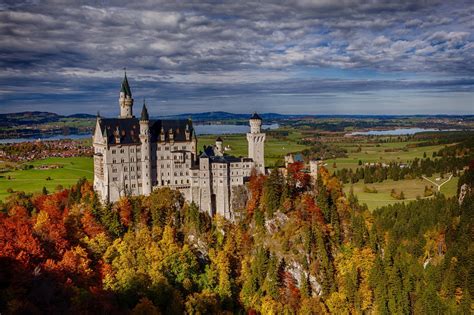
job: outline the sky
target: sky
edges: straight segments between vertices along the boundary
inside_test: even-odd
[[[474,114],[474,1],[392,0],[199,1],[126,1],[0,0],[0,113],[27,111],[46,111],[65,114],[101,112],[103,116],[115,116],[119,114],[118,96],[125,67],[135,101],[134,114],[138,114],[145,98],[151,116],[212,111],[224,111],[236,113],[267,112],[296,114]]]

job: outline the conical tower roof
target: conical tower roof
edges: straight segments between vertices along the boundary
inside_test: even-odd
[[[262,120],[261,117],[256,113],[258,112],[254,112],[250,119],[255,120]]]
[[[126,73],[125,71],[123,82],[122,80],[121,88],[121,92],[122,92],[127,96],[132,97],[131,89],[130,88],[127,77]]]
[[[149,120],[149,116],[145,102],[144,100],[142,109],[141,113],[141,117],[140,120],[144,121],[148,121]]]

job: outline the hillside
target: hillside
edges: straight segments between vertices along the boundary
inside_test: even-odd
[[[472,310],[473,282],[469,280],[474,269],[473,254],[474,165],[459,179],[459,198],[446,199],[441,194],[430,200],[420,200],[382,208],[372,214],[359,204],[352,194],[344,194],[341,183],[323,169],[315,185],[296,162],[289,169],[286,178],[276,171],[267,176],[253,176],[248,186],[238,192],[239,197],[234,200],[235,222],[230,222],[218,217],[211,218],[193,205],[186,204],[178,192],[165,188],[156,190],[148,197],[125,197],[115,204],[101,206],[88,181],[81,180],[74,187],[51,194],[13,194],[0,208],[0,313],[74,313],[199,314],[246,313],[255,314],[322,314],[469,314]]]

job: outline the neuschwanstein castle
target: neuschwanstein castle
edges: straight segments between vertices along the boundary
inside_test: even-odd
[[[234,188],[245,183],[254,168],[259,173],[265,173],[264,158],[264,149],[265,133],[261,132],[262,119],[255,113],[250,119],[250,131],[247,135],[248,145],[248,157],[237,157],[225,155],[222,138],[217,138],[214,146],[204,147],[203,151],[198,153],[197,137],[191,120],[150,120],[146,105],[144,103],[139,119],[133,115],[133,99],[126,73],[121,86],[119,101],[121,115],[117,118],[103,118],[98,115],[93,139],[94,155],[94,188],[104,202],[113,202],[126,195],[149,195],[153,189],[160,187],[168,187],[179,190],[187,201],[195,203],[203,211],[213,214],[217,213],[227,218],[232,218],[232,205]]]

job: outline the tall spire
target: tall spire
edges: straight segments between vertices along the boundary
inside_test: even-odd
[[[121,85],[121,93],[122,91],[125,95],[130,97],[131,99],[132,95],[131,90],[129,85],[126,72],[126,68],[124,68],[124,78]]]
[[[143,105],[143,106],[141,114],[141,119],[139,119],[143,121],[147,121],[149,120],[149,116],[146,105],[145,100],[144,98]]]

